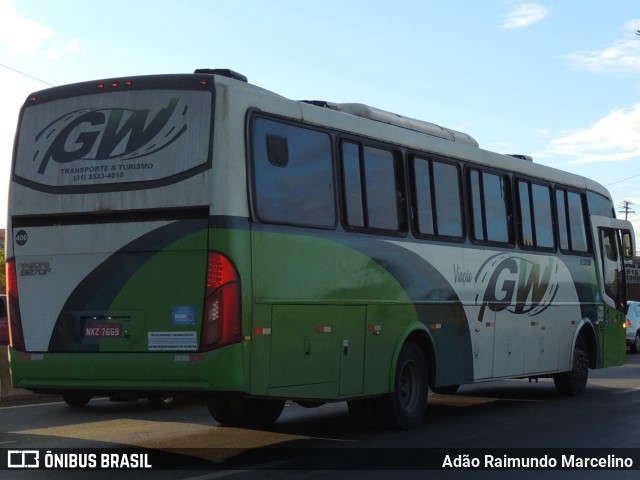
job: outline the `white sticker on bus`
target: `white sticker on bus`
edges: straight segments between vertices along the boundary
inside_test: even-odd
[[[197,334],[194,330],[187,332],[148,332],[148,350],[153,351],[175,351],[179,350],[184,351],[190,351],[197,350]]]

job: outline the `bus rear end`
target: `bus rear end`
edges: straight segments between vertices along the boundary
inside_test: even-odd
[[[182,391],[233,390],[241,389],[241,360],[240,282],[237,269],[223,251],[217,251],[211,235],[211,185],[215,97],[214,76],[206,74],[152,76],[84,83],[45,90],[29,97],[22,109],[15,144],[10,192],[7,237],[7,275],[11,342],[10,355],[13,386],[40,392],[62,393],[69,403],[85,403],[91,395],[148,396]]]

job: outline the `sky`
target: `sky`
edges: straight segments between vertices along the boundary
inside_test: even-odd
[[[637,237],[640,241],[640,35],[640,3],[636,0],[538,0],[528,1],[496,0],[348,0],[181,0],[111,0],[102,3],[89,0],[0,0],[0,229],[6,226],[8,185],[14,136],[20,107],[30,93],[52,86],[105,78],[162,73],[188,73],[197,68],[230,68],[246,75],[252,83],[290,98],[362,103],[467,133],[478,141],[481,148],[497,152],[531,155],[535,161],[594,179],[609,188],[618,211],[628,201]]]

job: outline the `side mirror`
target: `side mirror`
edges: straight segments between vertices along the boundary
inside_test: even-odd
[[[634,244],[634,240],[632,232],[628,230],[621,230],[622,237],[622,241],[623,257],[626,259],[630,259],[634,257],[635,251]]]

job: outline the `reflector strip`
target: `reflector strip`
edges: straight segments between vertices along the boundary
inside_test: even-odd
[[[270,335],[271,333],[271,328],[267,328],[269,327],[265,328],[256,328],[254,329],[254,333],[257,335]]]
[[[22,353],[19,357],[21,361],[39,361],[44,359],[44,354],[36,354]]]
[[[316,332],[319,333],[331,333],[332,329],[331,330],[331,326],[320,326],[316,328]]]
[[[177,362],[200,362],[204,361],[204,355],[195,354],[193,355],[186,355],[178,354],[174,356],[174,361]]]

